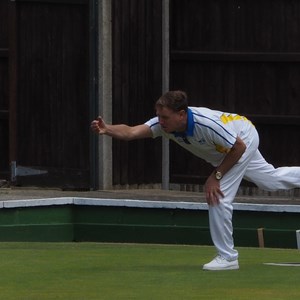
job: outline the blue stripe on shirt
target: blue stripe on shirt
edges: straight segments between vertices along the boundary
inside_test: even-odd
[[[227,143],[233,146],[233,143],[232,143],[218,132],[218,131],[215,130],[211,127],[207,125],[205,125],[197,122],[194,124],[198,124],[197,125],[205,127],[211,130],[216,134],[226,141]],[[231,136],[235,138],[235,137],[230,134]]]
[[[196,116],[201,117],[205,119],[207,119],[211,121],[220,127],[227,133],[234,138],[236,138],[235,136],[230,133],[227,129],[220,124],[214,120],[206,116],[201,115],[196,113],[194,113]],[[204,125],[202,125],[211,129],[212,129],[211,127]],[[196,123],[200,125],[202,124],[200,123]]]
[[[158,122],[151,124],[150,127],[151,128],[154,126],[158,125],[160,123]]]

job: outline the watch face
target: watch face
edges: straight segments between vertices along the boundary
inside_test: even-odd
[[[215,176],[218,181],[219,180],[222,178],[222,173],[218,171],[215,173]]]

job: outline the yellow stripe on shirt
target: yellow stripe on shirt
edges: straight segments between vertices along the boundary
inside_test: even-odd
[[[246,117],[238,115],[234,115],[230,114],[226,115],[227,114],[223,113],[220,118],[220,119],[224,125],[225,124],[226,124],[233,121],[241,120],[246,121],[252,124],[253,125],[251,121],[249,121]]]

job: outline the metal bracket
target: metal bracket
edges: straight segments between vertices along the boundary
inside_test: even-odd
[[[14,182],[16,181],[16,177],[19,176],[30,176],[37,175],[46,174],[49,172],[45,170],[41,170],[28,167],[21,166],[17,166],[16,161],[12,161],[11,164],[11,181]]]

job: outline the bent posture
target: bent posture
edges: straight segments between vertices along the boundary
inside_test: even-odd
[[[129,126],[124,124],[114,125],[105,124],[104,120],[100,117],[91,123],[92,130],[101,135],[105,134],[113,138],[130,141],[136,139],[164,136],[178,144],[196,156],[203,159],[215,167],[214,171],[208,177],[205,184],[205,194],[209,209],[209,223],[212,240],[217,250],[217,256],[210,262],[203,266],[203,270],[230,270],[239,268],[237,251],[234,247],[232,220],[233,208],[232,204],[240,184],[243,178],[254,183],[260,188],[270,191],[300,187],[300,167],[283,167],[275,169],[272,165],[266,162],[258,149],[259,137],[254,125],[245,117],[232,113],[227,113],[202,107],[189,107],[186,93],[182,91],[169,91],[158,99],[155,106],[157,116],[142,124],[135,126]]]

